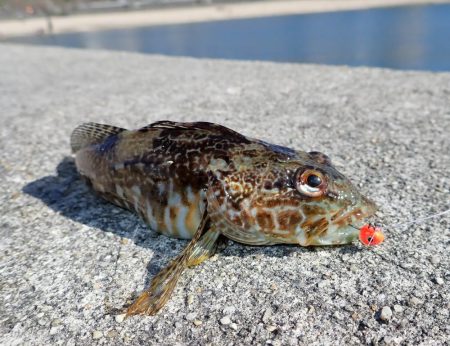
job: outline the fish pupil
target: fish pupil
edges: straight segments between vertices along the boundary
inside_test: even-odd
[[[312,174],[310,175],[309,175],[307,179],[307,183],[309,186],[314,188],[319,186],[322,182],[321,178],[319,176]]]

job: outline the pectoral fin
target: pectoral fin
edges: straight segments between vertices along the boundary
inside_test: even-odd
[[[181,254],[171,261],[169,265],[160,271],[153,279],[149,289],[142,293],[140,297],[127,309],[126,316],[141,314],[154,315],[165,305],[173,291],[178,280],[185,268],[196,265],[210,257],[215,251],[219,233],[213,228],[205,232],[209,225],[209,220],[206,209],[205,210],[202,220],[193,238]]]
[[[215,254],[217,247],[219,243],[218,238],[219,240],[220,233],[212,226],[200,239],[195,245],[193,250],[188,260],[187,266],[192,267],[200,264],[207,259]]]

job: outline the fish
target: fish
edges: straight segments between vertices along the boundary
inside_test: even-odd
[[[363,220],[373,215],[377,209],[375,203],[360,193],[350,180],[336,169],[328,156],[320,152],[296,150],[245,136],[222,125],[206,122],[183,122],[159,121],[135,130],[90,122],[79,125],[71,134],[71,145],[78,173],[102,198],[118,206],[134,212],[153,230],[170,237],[190,240],[182,252],[155,276],[150,285],[126,311],[126,316],[139,315],[154,315],[166,304],[180,276],[186,268],[198,265],[215,254],[221,238],[225,237],[239,243],[253,245],[295,244],[301,246],[320,246],[350,244],[359,236],[359,227],[363,227]]]

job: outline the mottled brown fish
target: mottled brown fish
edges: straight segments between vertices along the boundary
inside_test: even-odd
[[[303,152],[246,137],[226,127],[206,122],[184,123],[160,121],[137,130],[128,130],[103,124],[87,123],[76,128],[71,135],[72,150],[76,155],[76,165],[79,172],[102,197],[119,206],[136,212],[152,229],[168,236],[192,240],[179,256],[155,276],[150,286],[127,311],[127,315],[142,314],[155,314],[166,303],[182,271],[187,267],[197,265],[214,254],[220,235],[241,243],[253,245],[296,244],[303,246],[347,244],[358,238],[358,229],[353,226],[360,224],[362,219],[373,214],[376,209],[374,203],[360,194],[350,181],[335,169],[326,155],[318,152]]]

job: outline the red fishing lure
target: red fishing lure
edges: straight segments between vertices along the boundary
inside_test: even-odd
[[[384,240],[384,235],[380,227],[377,227],[370,224],[365,224],[367,225],[363,225],[360,229],[359,238],[361,242],[365,245],[369,246],[373,246],[381,244]]]

